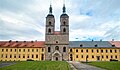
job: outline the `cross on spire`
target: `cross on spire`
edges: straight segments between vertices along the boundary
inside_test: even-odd
[[[67,13],[66,12],[65,1],[65,0],[63,2],[63,14]]]
[[[50,3],[49,14],[52,14],[52,6],[50,1]]]

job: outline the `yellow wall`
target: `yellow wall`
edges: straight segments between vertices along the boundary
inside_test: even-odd
[[[70,59],[70,54],[72,54],[72,57],[73,61],[87,61],[85,60],[91,61],[110,61],[110,59],[114,59],[115,59],[120,61],[120,48],[70,48],[69,51],[69,61]],[[72,49],[72,52],[70,52],[70,49]],[[86,60],[86,56],[88,55],[88,57]],[[78,52],[75,51],[78,50]],[[83,52],[80,51],[83,50]],[[87,49],[88,51],[89,52],[86,51]],[[102,49],[103,51],[104,52],[101,51]],[[112,50],[112,52],[109,51]],[[93,53],[92,51],[93,49]],[[98,49],[98,53],[97,51]],[[106,51],[107,49],[107,53]],[[115,51],[116,49],[116,53]],[[77,57],[78,55],[78,59]],[[83,59],[82,57],[83,55]],[[93,57],[93,58],[92,59],[92,57]],[[103,57],[103,58],[102,59],[102,57]],[[108,57],[108,58],[107,59],[107,57]],[[112,57],[113,58],[111,58],[111,57]],[[116,59],[116,57],[117,57],[117,58]],[[99,59],[100,60],[98,60],[98,59]]]
[[[0,48],[0,60],[5,61],[24,61],[28,59],[35,60],[43,60],[40,58],[42,58],[42,54],[44,54],[43,57],[44,56],[43,61],[45,59],[45,55],[44,52],[45,54],[45,48],[4,48]],[[11,59],[10,56],[10,55],[12,55]],[[38,58],[35,57],[38,55]],[[4,49],[4,51],[1,50]],[[20,54],[20,59],[19,57]],[[32,57],[33,54],[33,59]],[[14,50],[16,49],[16,51]],[[2,56],[3,54],[3,58]],[[25,55],[25,59],[24,57]],[[29,55],[29,59],[28,57]],[[7,50],[9,51],[6,51]],[[12,50],[12,51],[11,52],[11,50]],[[19,51],[20,50],[22,51]],[[25,51],[24,52],[24,50],[25,50]],[[28,50],[29,50],[29,51],[28,52]],[[33,50],[33,51],[32,52],[32,50]],[[37,50],[39,51],[36,51]],[[43,50],[43,51],[42,52],[42,50]],[[6,56],[7,56],[7,57],[6,58]],[[16,57],[15,58],[15,56],[16,56]]]
[[[70,61],[70,56],[72,53],[72,57],[73,61],[86,61],[86,57],[88,54],[88,56],[87,60],[90,61],[109,61],[110,59],[115,59],[120,61],[120,48],[69,48],[69,59]],[[24,61],[28,59],[37,60],[42,60],[42,54],[44,54],[44,58],[43,61],[45,58],[45,48],[4,48],[0,48],[0,62],[1,60],[4,61]],[[72,52],[70,52],[70,49],[72,49]],[[12,55],[12,58],[10,58],[10,55]],[[36,55],[38,55],[38,58],[36,58]],[[34,56],[32,59],[32,55],[34,55]],[[16,54],[16,58],[14,57]],[[1,50],[4,49],[4,51]],[[9,49],[8,50],[8,51],[5,50]],[[21,51],[18,50],[22,49],[21,50]],[[38,51],[35,50],[39,49],[38,50]],[[75,51],[78,50],[78,52]],[[83,52],[80,51],[83,50]],[[87,49],[88,51],[88,52],[86,51]],[[100,51],[103,50],[103,52]],[[112,52],[109,51],[112,50]],[[25,58],[22,57],[25,56]],[[99,60],[96,59],[99,58]],[[6,57],[7,54],[7,59]],[[20,59],[19,57],[20,54]],[[29,54],[29,59],[28,57]],[[91,57],[93,56],[94,58]],[[12,49],[12,51],[10,50]],[[16,49],[16,51],[14,50]],[[29,49],[29,51],[27,50]],[[93,49],[93,53],[92,51]],[[98,49],[98,53],[97,51]],[[107,49],[107,53],[106,51]],[[116,49],[116,53],[115,51]],[[3,58],[2,56],[3,54]],[[78,55],[78,59],[77,57]],[[83,59],[82,57],[83,55]],[[102,57],[103,55],[103,59]],[[107,57],[108,55],[108,59]],[[117,59],[116,57],[117,55]],[[33,50],[35,51],[32,51]],[[112,58],[111,57],[112,55]]]

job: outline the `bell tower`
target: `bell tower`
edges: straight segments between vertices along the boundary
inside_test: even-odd
[[[54,33],[55,25],[55,19],[53,14],[52,13],[52,5],[50,5],[49,12],[49,13],[46,18],[46,35],[50,35]]]
[[[60,28],[61,34],[64,34],[69,35],[69,17],[66,13],[66,8],[64,3],[63,5],[63,12],[61,16],[60,17]]]

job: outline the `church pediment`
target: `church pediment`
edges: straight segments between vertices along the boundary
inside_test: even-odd
[[[62,56],[62,55],[58,50],[54,50],[56,51],[51,55],[54,56]]]

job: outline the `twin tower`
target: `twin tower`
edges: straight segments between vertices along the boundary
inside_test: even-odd
[[[69,47],[69,17],[66,13],[65,3],[63,6],[63,12],[60,17],[60,31],[55,31],[55,18],[53,14],[52,13],[52,7],[50,4],[49,13],[46,18],[46,25],[45,40],[46,51],[45,56],[46,60],[58,61],[67,60],[68,60],[68,55],[69,57],[68,53]]]

